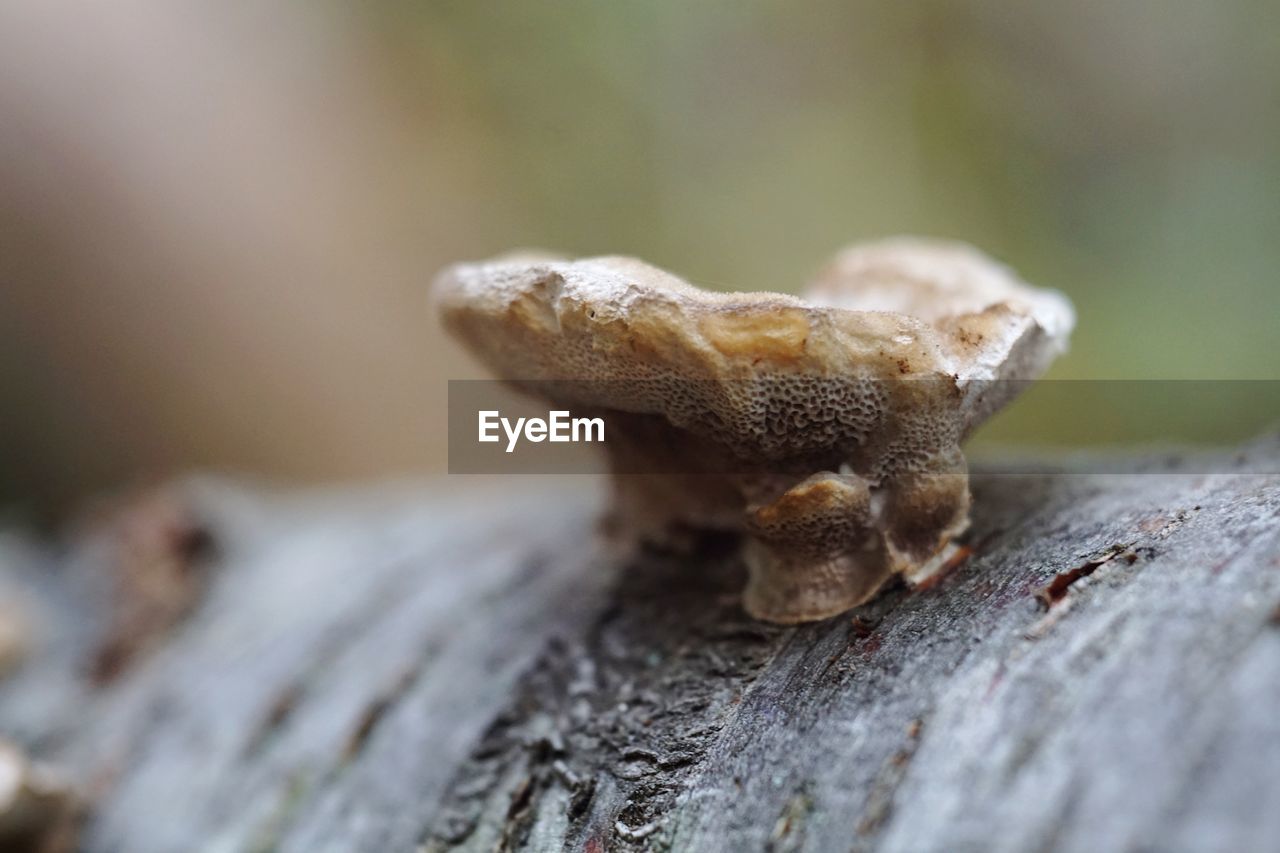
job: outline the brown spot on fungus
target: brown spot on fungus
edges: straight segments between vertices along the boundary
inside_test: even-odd
[[[699,328],[709,342],[723,355],[749,358],[755,366],[766,359],[781,363],[793,361],[802,353],[809,331],[809,320],[804,311],[797,309],[766,308],[733,313],[707,314],[700,318]]]
[[[955,560],[951,542],[968,524],[970,497],[961,441],[1063,352],[1075,318],[1069,302],[1059,293],[1032,288],[980,253],[963,245],[898,238],[841,252],[803,295],[707,292],[633,258],[603,257],[573,261],[525,256],[450,267],[436,280],[435,299],[448,329],[503,380],[564,406],[605,415],[616,496],[609,530],[632,539],[658,543],[691,530],[729,530],[745,534],[744,552],[750,573],[743,604],[757,618],[784,623],[823,619],[865,602],[897,574],[916,587]]]

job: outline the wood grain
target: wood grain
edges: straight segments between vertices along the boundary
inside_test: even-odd
[[[90,851],[678,850],[700,851],[1273,850],[1280,830],[1280,496],[1280,454],[1280,440],[1268,438],[1223,461],[1216,473],[1184,473],[1175,454],[1028,474],[996,469],[976,472],[971,554],[940,584],[914,595],[897,588],[852,614],[788,629],[750,621],[737,603],[744,576],[730,542],[705,541],[693,555],[644,554],[620,563],[596,546],[593,524],[601,503],[588,482],[465,489],[456,482],[403,491],[277,497],[208,479],[180,486],[217,546],[205,599],[160,647],[105,687],[84,677],[102,604],[81,582],[106,558],[93,536],[60,553],[0,538],[0,575],[38,625],[26,662],[0,685],[0,729],[37,757],[58,763],[93,796],[82,844]]]

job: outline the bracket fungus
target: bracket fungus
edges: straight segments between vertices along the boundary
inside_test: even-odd
[[[1033,288],[967,245],[904,238],[854,247],[839,253],[800,297],[775,293],[708,292],[636,259],[612,256],[571,261],[527,254],[450,267],[436,280],[435,298],[447,328],[500,377],[524,391],[607,417],[606,447],[614,480],[613,529],[638,540],[669,541],[683,530],[728,530],[742,532],[749,575],[743,605],[756,618],[787,624],[829,617],[866,601],[895,575],[919,585],[947,561],[949,543],[968,525],[970,497],[961,441],[1063,352],[1075,318],[1070,302],[1058,292]]]

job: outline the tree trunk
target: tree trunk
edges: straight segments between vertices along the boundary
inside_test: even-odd
[[[215,545],[207,590],[187,618],[102,687],[82,675],[104,631],[98,575],[118,554],[100,533],[60,555],[2,540],[5,587],[24,600],[32,632],[25,663],[0,686],[0,730],[71,775],[92,802],[80,841],[90,851],[682,850],[697,851],[1276,850],[1280,825],[1280,475],[1280,440],[1264,440],[1212,473],[1182,473],[1174,455],[1051,473],[974,472],[975,507],[967,560],[928,591],[892,590],[846,616],[788,629],[750,621],[737,603],[744,575],[730,543],[708,542],[693,556],[647,553],[618,564],[594,543],[600,502],[585,481],[462,492],[457,482],[416,493],[274,497],[209,480],[179,489]]]

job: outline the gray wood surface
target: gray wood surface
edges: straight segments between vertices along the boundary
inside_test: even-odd
[[[1166,455],[1046,473],[976,472],[972,556],[932,590],[893,590],[854,613],[813,625],[787,629],[751,622],[736,603],[743,572],[727,543],[709,541],[694,555],[645,554],[620,564],[595,546],[594,519],[601,507],[595,481],[440,482],[426,488],[286,497],[206,479],[176,486],[214,542],[205,596],[165,641],[103,687],[84,676],[103,629],[101,593],[91,580],[108,558],[108,537],[88,534],[60,551],[10,535],[0,538],[0,592],[22,602],[33,632],[25,663],[0,684],[0,732],[69,773],[93,800],[81,842],[90,851],[690,850],[695,851],[1278,850],[1280,838],[1280,475],[1280,441],[1272,437],[1207,467]]]

